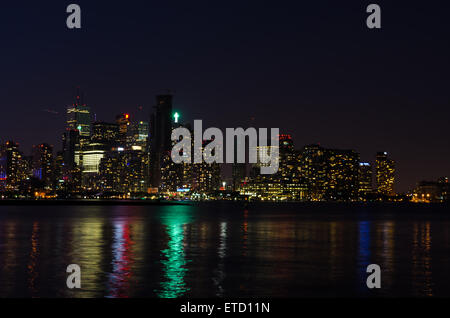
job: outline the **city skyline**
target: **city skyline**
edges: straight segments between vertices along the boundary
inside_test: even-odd
[[[144,107],[139,105],[134,112],[123,112],[118,115],[110,114],[109,119],[102,118],[98,118],[94,108],[86,103],[85,92],[78,86],[73,90],[76,92],[72,103],[68,103],[64,112],[58,112],[47,109],[41,111],[55,115],[64,115],[63,124],[66,126],[64,130],[67,134],[70,128],[77,130],[79,129],[82,135],[91,138],[92,127],[95,123],[99,124],[103,124],[113,123],[115,119],[116,123],[119,115],[127,116],[126,121],[132,123],[144,121],[147,125],[151,122],[152,110],[155,106]],[[54,134],[60,138],[54,143],[44,141],[37,143],[32,142],[30,151],[28,151],[15,139],[0,139],[0,142],[12,141],[18,144],[21,152],[25,155],[32,155],[35,147],[42,144],[47,144],[51,146],[55,155],[58,151],[63,150],[64,137],[61,139],[62,132]],[[407,188],[403,191],[399,189],[399,173],[396,169],[395,189],[397,193],[404,193],[412,191],[416,186],[425,181],[430,182],[434,181],[447,175],[441,173],[438,178],[432,179],[433,178],[417,179],[415,183]],[[74,115],[75,111],[77,105],[86,108],[86,114],[83,120],[86,122],[81,130],[81,126],[76,127],[72,125],[76,122]],[[177,115],[176,122],[181,118],[182,122],[186,124],[184,118],[188,111],[175,106],[170,106],[171,120],[174,120],[173,115],[176,111]],[[382,153],[389,153],[384,151],[374,151],[371,158],[359,158],[359,163],[369,163],[370,167],[375,167],[376,159],[375,154]],[[322,147],[331,149],[339,147],[329,146],[324,146],[319,143],[311,143],[303,145],[295,144],[295,149],[299,150],[306,146],[315,144]],[[226,179],[230,179],[230,172],[228,168],[225,168],[225,175],[222,170],[222,178]],[[160,92],[168,92],[171,96],[176,97],[176,95],[172,95],[174,90],[165,89]],[[231,167],[231,164],[220,164],[225,167]],[[289,133],[290,136],[294,134],[281,130],[281,133]],[[374,175],[374,184],[376,184],[377,177]],[[251,128],[243,126],[244,129]],[[192,123],[186,123],[190,126]],[[153,129],[150,125],[150,131]],[[172,104],[172,99],[169,103]]]
[[[85,100],[83,91],[78,87],[72,104],[66,107],[65,129],[62,135],[60,147],[44,143],[33,145],[31,156],[27,155],[13,139],[0,144],[0,170],[3,190],[25,194],[34,192],[36,196],[54,197],[53,190],[70,196],[76,193],[96,192],[108,197],[130,197],[130,193],[137,195],[155,194],[198,199],[239,198],[234,194],[213,194],[219,190],[231,190],[248,197],[260,200],[328,201],[406,200],[395,196],[399,194],[414,194],[408,199],[417,202],[448,201],[448,177],[443,175],[435,180],[420,180],[407,193],[396,190],[397,176],[397,162],[385,151],[377,152],[372,161],[362,160],[359,151],[332,147],[324,147],[319,144],[296,145],[291,134],[281,131],[277,137],[276,156],[275,170],[268,175],[262,175],[259,170],[272,164],[258,161],[241,163],[236,162],[236,148],[230,152],[234,154],[234,163],[228,161],[219,163],[202,163],[193,161],[196,153],[214,140],[201,137],[203,144],[200,150],[189,151],[191,158],[186,162],[186,153],[179,152],[184,163],[176,162],[170,154],[177,141],[171,139],[172,131],[178,127],[192,133],[192,123],[182,121],[182,110],[173,108],[173,94],[170,90],[165,94],[156,95],[155,103],[145,122],[126,113],[115,115],[115,122],[99,120]],[[258,153],[267,151],[271,158],[273,145],[261,146],[259,138],[251,142],[243,137],[234,136],[245,143],[246,151]],[[190,135],[182,137],[188,140],[188,148],[193,147],[195,138]],[[225,143],[219,139],[217,145],[223,150]],[[39,187],[36,182],[43,183]]]
[[[24,7],[10,3],[4,6],[9,14],[0,21],[4,43],[0,97],[4,119],[0,132],[2,140],[15,139],[28,152],[32,145],[45,142],[58,146],[60,138],[53,133],[63,129],[65,106],[72,101],[73,87],[80,85],[86,93],[86,100],[98,117],[110,121],[112,116],[122,112],[135,113],[143,106],[145,118],[160,88],[174,88],[177,94],[175,107],[183,110],[184,120],[204,119],[206,125],[218,127],[279,127],[292,135],[298,145],[318,143],[326,147],[357,149],[363,161],[370,161],[376,151],[388,151],[398,163],[399,191],[407,191],[420,180],[433,180],[443,175],[450,175],[450,149],[447,122],[449,111],[447,96],[450,46],[446,40],[450,34],[443,10],[411,2],[407,5],[383,1],[378,2],[383,9],[383,29],[370,31],[365,24],[365,5],[358,3],[299,4],[287,3],[274,7],[261,6],[255,3],[230,3],[225,6],[208,5],[204,3],[186,4],[176,1],[170,5],[139,3],[123,8],[85,1],[79,1],[83,14],[83,27],[79,30],[69,30],[65,25],[65,4],[31,3]],[[34,15],[39,14],[40,20],[30,28]],[[15,29],[15,33],[5,31]]]

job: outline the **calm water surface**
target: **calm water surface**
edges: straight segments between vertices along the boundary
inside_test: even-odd
[[[222,203],[207,203],[198,205],[146,206],[0,206],[0,297],[228,297],[292,297],[315,296],[325,297],[344,296],[450,296],[450,210],[445,206],[393,205],[287,204],[255,204],[246,209],[238,204]],[[373,262],[382,267],[382,290],[369,291],[366,286],[366,266]],[[66,286],[66,266],[73,263],[80,265],[82,272],[82,289],[70,291]]]

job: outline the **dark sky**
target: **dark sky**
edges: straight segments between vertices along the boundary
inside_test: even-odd
[[[48,142],[60,148],[60,135],[64,130],[65,108],[72,101],[76,86],[80,86],[98,120],[112,121],[117,113],[128,112],[135,116],[147,117],[154,100],[154,95],[166,88],[176,89],[175,108],[181,112],[184,120],[203,119],[205,127],[237,127],[241,125],[261,127],[279,127],[282,132],[292,133],[297,149],[308,143],[319,143],[325,147],[357,149],[363,161],[373,161],[376,151],[388,151],[397,162],[398,176],[398,190],[405,191],[421,179],[435,179],[443,175],[450,175],[449,111],[450,67],[450,22],[448,6],[445,1],[243,1],[84,1],[24,1],[12,4],[2,3],[0,22],[1,51],[0,56],[0,95],[1,115],[0,138],[18,140],[23,151],[29,154],[32,144]],[[365,25],[367,5],[374,2],[382,7],[382,30],[369,30]],[[66,26],[66,6],[71,3],[80,4],[82,11],[82,30],[69,30]],[[45,109],[55,110],[60,114],[48,113]],[[145,109],[138,114],[138,106]]]

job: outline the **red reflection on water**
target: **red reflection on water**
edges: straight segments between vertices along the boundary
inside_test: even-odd
[[[131,237],[131,232],[130,225],[127,220],[126,222],[121,221],[114,224],[114,242],[112,248],[113,258],[112,262],[113,270],[110,276],[110,294],[108,297],[129,298],[130,282],[133,275],[132,266],[134,263],[134,257],[132,247],[135,243]]]

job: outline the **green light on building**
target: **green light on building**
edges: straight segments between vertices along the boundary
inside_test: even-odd
[[[180,116],[178,112],[175,112],[173,116],[174,118],[174,122],[177,123],[178,123],[178,120]]]

